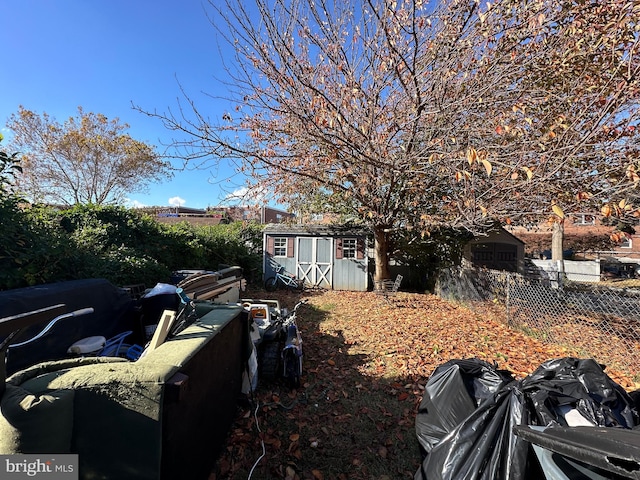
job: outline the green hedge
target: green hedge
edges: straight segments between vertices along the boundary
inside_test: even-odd
[[[88,278],[105,278],[118,285],[143,283],[148,286],[168,281],[172,272],[182,268],[216,270],[221,265],[240,265],[249,280],[260,270],[262,250],[262,225],[239,223],[201,227],[184,222],[173,225],[160,224],[153,218],[130,209],[112,206],[78,206],[65,210],[34,206],[21,205],[19,199],[0,195],[0,224],[4,226],[0,231],[0,290],[71,279]]]

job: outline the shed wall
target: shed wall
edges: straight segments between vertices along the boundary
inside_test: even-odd
[[[368,280],[367,257],[364,253],[365,237],[361,235],[346,235],[335,236],[312,234],[288,233],[276,231],[270,231],[264,233],[264,244],[265,248],[263,270],[265,279],[275,275],[275,268],[279,265],[283,266],[287,273],[295,274],[299,278],[305,278],[306,283],[319,287],[337,290],[366,291],[368,286]],[[274,256],[274,238],[288,238],[287,245],[293,245],[293,255],[281,256]],[[341,241],[346,238],[355,238],[358,246],[356,258],[336,258],[343,257]]]

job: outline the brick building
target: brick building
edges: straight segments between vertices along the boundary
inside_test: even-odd
[[[611,237],[615,232],[619,232],[616,225],[605,225],[600,218],[589,214],[574,214],[565,217],[564,234],[564,249],[582,258],[590,259],[605,256],[634,259],[640,261],[640,228],[636,227],[637,233],[631,233],[621,242],[612,241]],[[544,223],[533,228],[515,227],[507,227],[510,233],[525,242],[525,252],[528,257],[540,258],[550,254],[551,247],[552,227],[551,223]]]
[[[295,220],[295,215],[285,211],[265,206],[253,205],[255,206],[230,206],[210,207],[206,209],[197,209],[185,207],[145,207],[140,210],[154,217],[159,221],[163,223],[178,223],[184,221],[197,225],[213,225],[229,223],[236,221],[253,221],[261,224],[274,223],[283,223]]]

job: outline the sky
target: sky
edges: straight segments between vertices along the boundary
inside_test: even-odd
[[[156,119],[150,118],[132,108],[132,103],[147,111],[166,112],[168,108],[175,109],[181,96],[180,86],[197,102],[201,99],[207,114],[216,120],[233,107],[229,103],[211,98],[224,94],[222,85],[215,77],[223,71],[221,56],[229,55],[207,15],[214,14],[206,0],[1,0],[0,5],[0,130],[5,138],[1,145],[6,145],[12,135],[6,128],[7,119],[22,106],[39,114],[47,113],[61,123],[76,113],[79,106],[86,112],[101,113],[110,119],[117,118],[131,126],[128,132],[134,139],[158,146],[161,153],[173,135]],[[180,205],[195,208],[220,205],[231,192],[242,187],[244,179],[225,163],[198,170],[189,169],[177,171],[170,181],[150,185],[148,194],[130,194],[128,206],[159,206]],[[182,162],[174,159],[173,166],[181,168]]]

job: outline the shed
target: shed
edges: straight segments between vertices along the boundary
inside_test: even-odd
[[[335,225],[301,225],[269,224],[264,227],[263,240],[264,251],[263,272],[265,279],[275,275],[276,267],[282,266],[286,272],[304,280],[305,284],[327,289],[357,291],[366,291],[368,287],[368,263],[366,251],[367,230]]]
[[[524,242],[513,235],[503,228],[499,228],[494,230],[488,231],[486,235],[477,237],[472,240],[465,246],[464,253],[464,257],[471,261],[473,265],[498,270],[502,270],[522,273],[524,269]]]

